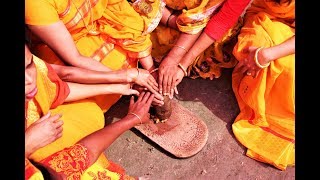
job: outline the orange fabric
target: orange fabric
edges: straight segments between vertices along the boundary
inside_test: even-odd
[[[235,136],[242,144],[248,148],[247,153],[248,156],[259,161],[271,164],[280,169],[285,170],[287,166],[292,166],[295,162],[294,154],[295,150],[295,84],[294,65],[295,55],[290,55],[271,62],[270,66],[261,70],[256,78],[243,75],[236,66],[232,75],[232,86],[240,108],[240,112],[232,126]],[[242,50],[250,46],[263,47],[270,47],[281,43],[291,37],[295,34],[295,29],[291,26],[294,21],[293,15],[295,0],[289,5],[286,3],[278,4],[274,2],[265,0],[266,1],[254,1],[248,12],[245,16],[244,26],[242,28],[238,37],[238,41],[233,50],[234,56],[240,61],[247,57],[247,52]],[[274,8],[277,13],[268,13]],[[282,17],[273,16],[278,14]],[[279,9],[283,10],[282,14]],[[286,21],[282,21],[285,17]],[[288,13],[288,6],[290,10]]]
[[[203,1],[193,0],[166,0],[167,6],[173,9],[180,10],[177,14],[179,14],[176,21],[179,31],[169,27],[160,24],[151,34],[151,40],[153,44],[152,56],[158,64],[170,51],[180,36],[181,32],[189,34],[195,34],[204,29],[207,25],[211,17],[219,11],[225,0],[207,0]],[[199,77],[212,80],[221,76],[222,70],[224,68],[233,68],[237,62],[232,53],[232,49],[236,35],[239,33],[240,28],[242,25],[242,19],[240,18],[232,27],[227,30],[221,38],[220,38],[197,57],[194,60],[187,69],[188,77],[195,79]]]
[[[132,68],[137,66],[137,58],[145,57],[151,54],[152,45],[149,34],[157,25],[161,18],[161,14],[164,4],[163,0],[157,0],[152,3],[152,11],[146,15],[141,15],[133,9],[127,0],[42,0],[36,1],[30,0],[26,0],[25,7],[25,23],[31,25],[49,25],[60,20],[63,21],[73,38],[77,48],[82,55],[90,57],[97,61],[101,62],[108,67],[113,70]],[[47,62],[61,65],[65,64],[50,48],[29,32],[32,42],[31,50],[36,55]],[[92,98],[101,108],[105,112],[122,96],[118,95],[104,95]],[[89,34],[89,30],[99,31],[101,34],[95,35]]]
[[[44,178],[40,170],[36,167],[26,158],[25,159],[25,180],[44,180]]]
[[[92,177],[89,179],[126,179],[135,179],[127,175],[126,176],[124,169],[118,165],[112,162],[108,161],[102,165],[103,170],[97,169],[94,165],[90,167],[89,164],[89,150],[84,146],[78,143],[70,147],[68,147],[49,156],[45,159],[40,162],[46,167],[49,168],[59,174],[63,174],[68,180],[75,180],[88,179],[85,177]],[[99,157],[106,160],[107,160],[104,155]],[[97,164],[100,162],[96,163]]]

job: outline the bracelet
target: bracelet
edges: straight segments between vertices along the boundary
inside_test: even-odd
[[[157,69],[159,68],[156,68],[152,70],[149,72],[151,74],[159,70]]]
[[[186,52],[187,52],[186,48],[182,46],[178,45],[174,45],[174,47],[178,47],[182,49]]]
[[[183,71],[185,76],[187,76],[188,75],[186,69],[179,63],[178,62],[178,67]]]
[[[135,116],[139,119],[140,123],[141,126],[142,122],[142,121],[140,117],[136,114],[132,112],[129,112],[128,115],[131,114]]]
[[[261,48],[256,49],[254,57],[255,62],[257,66],[261,68],[265,68],[269,66],[270,64],[270,62],[265,65],[261,65],[258,60],[258,52],[264,47],[259,47]]]
[[[173,11],[169,16],[166,21],[166,24],[165,24],[167,28],[168,26],[169,21],[172,16],[173,15],[174,15]]]

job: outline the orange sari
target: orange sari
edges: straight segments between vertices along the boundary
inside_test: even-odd
[[[193,0],[181,0],[177,1],[173,0],[166,0],[166,6],[180,13],[176,21],[179,31],[161,24],[151,33],[151,38],[153,45],[152,55],[155,59],[156,63],[160,63],[163,58],[169,53],[178,39],[181,32],[189,34],[195,34],[203,30],[212,16],[220,9],[224,1],[225,0],[205,0],[201,1]],[[242,24],[241,17],[239,20],[233,27],[229,29],[223,37],[219,39],[198,56],[188,68],[187,70],[188,76],[194,79],[199,77],[212,80],[220,77],[223,68],[233,68],[237,62],[232,53],[233,41],[238,33]]]
[[[80,139],[104,127],[104,123],[105,121],[103,112],[96,103],[91,100],[83,100],[70,103],[63,103],[69,93],[69,89],[66,83],[61,80],[54,71],[51,66],[34,55],[33,58],[37,71],[37,85],[38,91],[34,99],[28,102],[26,113],[26,127],[28,127],[34,122],[49,111],[53,115],[58,113],[62,115],[61,119],[64,121],[63,128],[63,133],[62,137],[51,143],[39,149],[32,154],[28,157],[37,163],[60,151],[63,151],[65,148],[74,146]],[[91,166],[86,168],[91,169],[91,175],[98,175],[100,171],[107,172],[109,167],[111,164],[107,159],[103,153],[91,168]],[[120,175],[124,172],[111,172],[108,174],[114,174],[115,179],[120,179]]]
[[[240,113],[236,118],[232,126],[235,136],[242,144],[248,148],[247,153],[248,156],[259,161],[271,164],[280,169],[285,170],[287,166],[293,166],[295,163],[295,125],[295,83],[294,66],[295,54],[272,61],[267,68],[261,70],[256,78],[244,75],[235,67],[232,77],[232,86],[240,109]],[[243,26],[238,37],[238,42],[234,48],[233,52],[235,57],[241,62],[247,55],[243,49],[250,46],[263,47],[270,47],[281,43],[295,35],[294,20],[295,22],[295,0],[290,3],[281,1],[279,4],[272,1],[262,0],[256,0],[248,10],[245,17]]]
[[[116,70],[137,67],[137,58],[145,57],[151,54],[152,45],[149,34],[158,24],[162,16],[161,12],[165,4],[162,0],[155,0],[151,5],[153,10],[145,15],[139,13],[129,4],[127,0],[40,0],[42,1],[27,0],[25,7],[25,23],[31,25],[48,25],[62,20],[73,38],[77,48],[82,55],[90,57],[102,63],[111,69]],[[55,54],[51,49],[29,32],[32,39],[31,50],[35,55],[49,63],[60,64],[65,64]],[[105,112],[122,96],[118,95],[104,95],[95,97],[95,101]]]

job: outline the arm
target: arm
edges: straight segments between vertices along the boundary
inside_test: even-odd
[[[84,84],[72,83],[68,82],[68,85],[70,89],[70,92],[68,96],[65,101],[66,102],[74,101],[91,97],[98,95],[107,94],[116,94],[129,95],[133,94],[135,95],[139,95],[139,92],[136,90],[130,89],[130,85],[128,84]]]
[[[54,51],[60,58],[64,60],[69,64],[73,66],[80,67],[86,69],[101,71],[110,71],[110,69],[99,62],[94,60],[89,57],[82,56],[78,51],[72,37],[69,32],[66,28],[62,21],[57,22],[52,24],[46,25],[28,25],[29,29],[36,35]],[[60,43],[63,42],[63,45]]]
[[[295,53],[295,36],[291,37],[285,41],[277,45],[268,48],[258,47],[251,46],[244,50],[248,51],[248,56],[243,61],[239,61],[238,66],[240,72],[245,73],[248,75],[253,75],[251,76],[256,77],[261,69],[269,66],[270,62],[278,59]],[[256,62],[256,57],[258,62],[257,64]]]
[[[152,75],[147,70],[143,69],[132,68],[123,70],[109,71],[107,72],[97,71],[70,66],[66,66],[50,64],[51,66],[63,81],[79,83],[84,84],[100,84],[123,83],[135,83],[143,87],[145,87],[151,92],[155,94],[155,96],[159,102],[163,101],[163,98],[161,94],[159,94],[158,84]]]
[[[130,100],[129,113],[125,117],[118,121],[109,125],[102,129],[92,134],[87,136],[81,140],[79,142],[89,149],[90,154],[89,156],[91,164],[96,161],[99,156],[103,152],[123,133],[133,127],[141,123],[146,123],[150,121],[149,116],[148,118],[148,113],[152,100],[155,96],[147,92],[148,93],[142,92],[135,103],[132,96]],[[134,115],[130,114],[131,112],[139,116],[138,117]],[[140,117],[141,121],[137,118]]]
[[[263,48],[259,51],[258,56],[259,63],[262,65],[266,64],[272,61],[288,55],[294,54],[295,52],[295,36],[292,36],[292,37],[280,44],[267,48]]]

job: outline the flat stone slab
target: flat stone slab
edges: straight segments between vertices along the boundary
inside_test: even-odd
[[[207,126],[204,121],[197,116],[193,113],[178,103],[178,101],[172,98],[172,113],[170,117],[166,122],[162,123],[155,123],[151,119],[149,123],[137,126],[134,127],[151,140],[170,153],[175,156],[179,158],[185,158],[190,157],[198,153],[205,145],[207,141],[208,137],[208,130]]]

